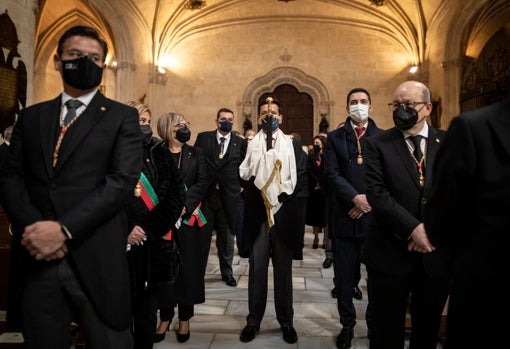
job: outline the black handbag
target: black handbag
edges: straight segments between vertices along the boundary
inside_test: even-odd
[[[160,283],[167,283],[174,284],[177,278],[181,264],[180,252],[173,240],[157,239],[148,244],[148,286],[155,286]]]

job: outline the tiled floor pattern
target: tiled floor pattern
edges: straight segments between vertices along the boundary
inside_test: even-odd
[[[246,343],[240,342],[239,335],[246,323],[245,318],[248,312],[248,259],[235,256],[233,264],[234,276],[238,282],[237,287],[228,287],[221,281],[214,239],[211,247],[205,281],[206,289],[206,303],[195,306],[195,315],[190,322],[191,337],[187,343],[178,343],[175,336],[178,323],[175,318],[171,326],[172,331],[168,333],[164,341],[155,345],[155,349],[181,348],[186,349],[198,348],[223,349],[255,349],[266,348],[271,349],[312,348],[336,349],[335,340],[341,328],[335,299],[331,297],[330,292],[333,287],[333,268],[323,269],[322,264],[325,258],[324,249],[312,249],[313,234],[308,226],[305,238],[304,260],[294,262],[293,268],[294,326],[299,336],[298,343],[290,344],[283,341],[275,314],[272,275],[272,269],[270,269],[268,302],[265,316],[261,324],[260,331],[252,342]],[[355,301],[358,317],[352,349],[368,349],[364,316],[367,303],[366,294],[365,271],[362,269],[362,279],[360,286],[364,293],[363,301]]]

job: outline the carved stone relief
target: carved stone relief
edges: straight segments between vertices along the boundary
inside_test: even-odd
[[[1,49],[0,56],[0,75],[2,78],[0,84],[0,131],[4,130],[7,126],[13,125],[20,110],[26,106],[27,88],[27,72],[25,64],[20,58],[17,48],[19,42],[15,25],[8,15],[7,11],[0,15],[0,45]]]

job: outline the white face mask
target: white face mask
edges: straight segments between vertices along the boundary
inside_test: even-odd
[[[360,103],[353,105],[349,105],[349,115],[353,120],[354,121],[359,123],[367,120],[369,115],[369,106],[364,104],[358,104]]]

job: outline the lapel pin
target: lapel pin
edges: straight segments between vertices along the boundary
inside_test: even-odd
[[[103,106],[101,106],[100,109],[101,111],[105,111],[107,109]]]
[[[440,143],[440,140],[437,138],[435,138],[436,143]]]

